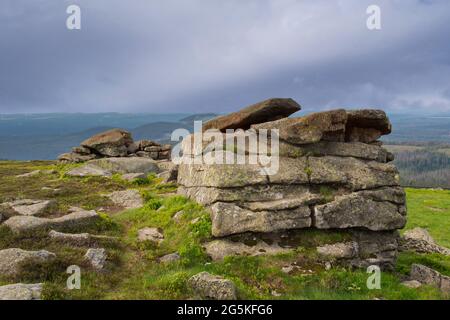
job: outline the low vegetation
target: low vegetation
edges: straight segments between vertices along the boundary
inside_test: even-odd
[[[406,252],[400,254],[396,271],[383,272],[381,290],[369,290],[366,285],[368,274],[363,270],[354,270],[337,266],[328,271],[315,252],[314,247],[324,242],[341,240],[345,235],[337,233],[326,234],[307,229],[299,239],[300,246],[292,253],[274,256],[246,257],[229,257],[220,262],[212,262],[206,255],[201,244],[210,239],[211,222],[207,211],[201,206],[183,197],[176,195],[174,185],[160,183],[159,179],[153,176],[128,183],[116,175],[113,179],[101,178],[68,178],[63,175],[67,167],[57,167],[51,162],[0,162],[0,203],[15,198],[53,198],[58,201],[60,214],[65,213],[70,205],[89,209],[104,210],[101,221],[90,229],[83,231],[117,237],[97,241],[95,245],[106,249],[108,254],[107,270],[95,273],[82,258],[87,248],[70,246],[50,241],[46,233],[34,233],[30,235],[16,235],[0,225],[0,249],[15,247],[32,250],[45,249],[56,253],[57,260],[30,268],[24,265],[21,274],[16,279],[0,279],[0,284],[23,282],[45,282],[43,297],[47,299],[187,299],[193,297],[186,280],[202,270],[223,276],[234,281],[237,286],[239,297],[243,299],[447,299],[436,288],[425,286],[415,290],[399,284],[406,278],[412,263],[422,263],[450,276],[450,258],[437,254],[421,254]],[[427,229],[440,245],[450,247],[450,191],[406,189],[409,213],[408,229],[419,226]],[[139,189],[146,200],[143,208],[124,211],[118,210],[105,195],[110,191],[130,189]],[[160,245],[137,241],[137,231],[145,226],[163,229],[165,239]],[[79,265],[82,270],[81,290],[66,290],[67,277],[66,268],[71,265]],[[159,263],[159,257],[178,251],[182,259],[169,263]],[[26,178],[18,178],[14,176],[35,170],[57,170],[50,173],[42,173]],[[298,268],[290,274],[283,273],[282,267],[295,264]],[[327,194],[328,190],[324,189],[320,191]],[[50,191],[43,186],[58,191]]]

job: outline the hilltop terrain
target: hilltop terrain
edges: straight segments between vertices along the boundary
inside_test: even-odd
[[[65,213],[72,206],[101,212],[101,218],[95,225],[75,231],[117,237],[113,239],[101,239],[87,245],[106,248],[108,255],[106,263],[107,272],[99,273],[87,265],[83,257],[87,246],[75,246],[48,239],[46,233],[14,236],[5,226],[0,226],[0,250],[13,247],[31,250],[40,250],[44,248],[56,254],[57,259],[29,269],[25,268],[12,279],[0,280],[3,285],[17,281],[32,283],[44,282],[43,299],[188,299],[193,293],[186,283],[191,276],[201,271],[207,271],[233,280],[237,285],[239,297],[246,299],[445,299],[441,292],[430,285],[415,289],[401,285],[402,280],[406,279],[413,263],[425,264],[450,277],[450,257],[439,254],[422,254],[411,251],[400,252],[396,269],[382,274],[381,290],[368,290],[366,286],[367,275],[365,270],[356,271],[343,267],[335,267],[329,271],[315,252],[316,246],[341,240],[343,236],[338,233],[321,234],[309,230],[298,242],[299,248],[292,253],[273,256],[247,257],[230,257],[222,261],[211,262],[200,245],[211,237],[211,221],[204,208],[181,196],[173,194],[176,185],[162,183],[154,175],[131,182],[123,180],[118,176],[112,178],[98,177],[69,177],[63,174],[78,165],[59,165],[52,161],[26,162],[0,162],[0,203],[14,199],[19,195],[23,198],[56,199],[58,206],[56,213],[47,216],[58,216]],[[450,247],[450,191],[407,189],[408,222],[405,230],[421,227],[427,229],[439,245]],[[136,189],[144,196],[145,202],[141,209],[123,210],[113,203],[106,195],[114,191]],[[137,242],[137,231],[144,227],[155,227],[164,230],[165,239],[160,246]],[[73,263],[82,267],[81,290],[66,290],[66,268]],[[168,263],[159,263],[159,258],[177,251],[180,256],[179,260]],[[22,178],[16,176],[41,169],[41,174]]]

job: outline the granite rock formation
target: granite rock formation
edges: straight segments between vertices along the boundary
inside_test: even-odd
[[[163,160],[170,159],[171,147],[170,145],[162,145],[154,141],[148,140],[134,141],[131,135],[128,131],[121,129],[113,129],[93,136],[82,142],[80,146],[72,148],[71,152],[62,154],[58,158],[59,161],[63,163],[79,163],[100,158],[119,157],[138,157],[149,158],[155,160]]]
[[[178,181],[179,187],[178,192],[208,207],[211,212],[213,237],[223,238],[246,233],[265,234],[312,228],[323,230],[347,230],[352,236],[352,250],[339,248],[348,253],[342,259],[355,266],[379,265],[385,269],[394,266],[398,245],[398,230],[404,227],[406,220],[405,193],[399,185],[398,171],[392,163],[393,156],[381,146],[380,137],[391,132],[391,125],[384,111],[368,109],[347,111],[341,109],[311,114],[297,118],[283,118],[268,122],[258,121],[252,125],[247,121],[240,125],[223,120],[226,116],[210,121],[208,128],[216,129],[212,136],[197,133],[186,137],[182,144],[184,162],[179,165]],[[269,173],[267,163],[251,162],[251,156],[267,156],[277,160],[278,170]],[[260,140],[257,147],[250,146],[253,138],[272,129],[266,140]],[[227,164],[213,163],[206,164],[204,159],[221,156]],[[243,151],[240,146],[222,144],[240,139],[246,143]],[[230,129],[243,129],[230,133],[221,132]],[[239,118],[237,111],[231,118]]]

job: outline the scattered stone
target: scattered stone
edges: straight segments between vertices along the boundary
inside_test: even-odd
[[[423,284],[435,286],[445,293],[450,293],[450,277],[443,275],[436,271],[428,267],[418,264],[412,264],[411,269],[410,279],[415,280]]]
[[[169,263],[177,261],[181,259],[180,255],[177,253],[171,253],[173,254],[168,254],[160,258],[159,261],[162,263]]]
[[[79,246],[88,245],[91,241],[91,237],[89,233],[73,234],[63,233],[52,230],[49,232],[49,236],[52,240]]]
[[[51,229],[59,230],[71,228],[72,229],[85,227],[97,222],[99,218],[98,214],[94,211],[87,211],[79,209],[80,210],[61,217],[52,219],[44,218],[40,218],[32,216],[15,216],[2,223],[15,232],[24,232],[40,230]]]
[[[405,281],[401,283],[403,286],[414,289],[418,288],[423,285],[418,281],[416,280],[408,280],[410,281]]]
[[[192,220],[191,220],[190,224],[195,224],[200,221],[200,218],[198,217],[196,218],[195,218]]]
[[[227,256],[250,256],[269,255],[273,255],[285,253],[289,252],[291,250],[281,247],[275,243],[270,244],[270,245],[263,241],[259,241],[254,244],[250,246],[240,242],[235,242],[228,240],[214,240],[205,244],[204,243],[205,252],[211,257],[213,261],[218,261],[222,260]]]
[[[288,274],[292,274],[297,267],[298,266],[291,265],[287,265],[289,266],[283,266],[281,270],[283,273]]]
[[[0,286],[0,300],[40,300],[42,291],[44,286],[40,283],[38,284],[15,284]]]
[[[44,250],[36,251],[28,251],[16,248],[0,250],[0,275],[10,277],[15,276],[20,273],[22,264],[26,262],[35,263],[41,263],[53,260],[56,257],[55,254]]]
[[[159,244],[164,240],[164,237],[162,233],[156,228],[147,228],[149,227],[138,230],[138,240],[142,242],[145,241],[150,241]]]
[[[43,215],[47,213],[51,213],[57,206],[56,200],[35,200],[25,199],[23,200],[18,200],[11,202],[0,204],[0,213],[6,218],[19,215],[26,216],[39,216]]]
[[[237,300],[236,288],[233,282],[225,279],[221,277],[212,275],[206,272],[202,272],[197,274],[190,278],[188,282],[190,286],[193,290],[199,297],[204,299],[223,300]]]
[[[104,269],[106,262],[107,259],[106,250],[102,248],[98,248],[98,249],[88,249],[84,257],[94,269],[99,270],[100,270]]]
[[[24,178],[31,177],[41,174],[41,170],[36,170],[34,171],[23,174],[15,176],[17,177],[15,178]]]
[[[139,191],[137,190],[133,190],[129,189],[131,190],[117,191],[116,191],[108,195],[108,196],[112,201],[115,204],[126,209],[134,209],[142,207],[144,203],[141,195]]]
[[[301,109],[300,105],[291,99],[270,99],[265,101],[255,104],[233,113],[215,118],[206,122],[203,126],[203,131],[211,129],[217,129],[224,132],[227,129],[249,129],[251,125],[276,120],[287,117]]]
[[[94,176],[111,177],[112,173],[109,171],[99,167],[93,164],[88,163],[80,167],[75,167],[77,168],[72,169],[65,174],[68,176],[82,177],[89,176]]]
[[[275,297],[279,297],[283,295],[279,293],[275,290],[272,290],[271,293],[271,295]]]
[[[345,243],[340,243],[330,244],[318,247],[317,246],[317,251],[320,255],[336,259],[347,259],[354,258],[358,253],[358,247],[357,243],[353,242],[349,242]]]
[[[182,210],[180,211],[177,212],[177,214],[176,212],[172,218],[174,221],[179,222],[182,218],[184,214],[184,211]]]
[[[132,181],[138,179],[145,179],[147,176],[147,174],[143,173],[130,173],[122,175],[122,179],[129,181]]]

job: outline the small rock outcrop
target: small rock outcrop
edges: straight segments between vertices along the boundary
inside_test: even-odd
[[[150,140],[134,141],[131,135],[128,131],[121,129],[113,129],[108,131],[100,133],[89,138],[81,143],[80,147],[74,147],[71,152],[62,154],[58,158],[59,161],[65,163],[78,163],[100,158],[119,157],[128,157],[132,156],[139,157],[150,158],[154,160],[159,160],[170,159],[171,147],[170,145],[162,145]]]
[[[0,286],[0,300],[41,300],[41,294],[43,289],[43,285],[39,283],[40,284],[15,284]]]
[[[411,267],[410,280],[415,280],[423,284],[428,285],[434,286],[440,289],[443,293],[450,294],[450,277],[443,275],[436,271],[428,267],[418,264],[413,264]]]
[[[85,245],[90,243],[91,239],[91,235],[87,233],[73,234],[64,233],[58,232],[54,230],[49,231],[49,238],[57,242],[65,243],[74,245],[79,246]]]
[[[116,191],[108,195],[108,196],[114,204],[124,208],[127,209],[134,209],[142,207],[144,203],[143,199],[139,191],[137,190],[133,190],[129,189],[131,190],[117,191]]]
[[[276,243],[269,244],[261,240],[256,242],[255,244],[249,245],[245,244],[245,243],[227,240],[222,240],[214,240],[205,244],[204,247],[207,254],[211,257],[213,261],[218,261],[222,260],[227,256],[250,256],[269,255],[273,255],[285,253],[289,252],[289,250],[281,247]]]
[[[28,251],[16,248],[11,248],[9,249],[0,250],[0,273],[2,276],[11,277],[16,275],[20,273],[22,264],[26,262],[35,263],[40,263],[50,261],[56,257],[54,253],[49,252],[45,250],[35,251]]]
[[[236,288],[233,282],[229,280],[225,279],[221,277],[212,275],[206,272],[202,272],[195,275],[189,279],[188,284],[192,288],[196,295],[203,299],[222,300],[236,300],[237,298]]]
[[[381,267],[392,268],[395,262],[398,246],[398,230],[406,225],[405,193],[399,184],[399,173],[391,162],[392,156],[382,147],[378,137],[391,131],[391,125],[385,113],[380,110],[349,110],[340,109],[315,113],[300,118],[284,118],[269,122],[264,118],[256,117],[259,121],[234,122],[215,120],[214,124],[203,128],[214,128],[223,131],[227,129],[243,129],[230,133],[213,132],[214,141],[205,133],[201,135],[197,133],[187,136],[182,143],[183,156],[178,173],[178,192],[210,208],[213,236],[222,238],[247,233],[265,234],[310,228],[325,230],[337,229],[350,231],[353,238],[351,249],[344,244],[319,249],[340,256],[357,267],[379,262]],[[255,159],[259,156],[277,159],[267,164]],[[263,140],[257,135],[271,129],[277,129]],[[223,164],[203,161],[210,158],[223,159]],[[226,144],[239,140],[246,142],[242,151],[242,145]],[[258,141],[258,145],[252,147],[251,141]],[[275,171],[271,171],[273,163],[277,165]],[[278,140],[278,148],[274,144]]]
[[[56,208],[56,200],[35,200],[25,199],[23,200],[18,200],[11,202],[4,203],[0,204],[0,213],[4,218],[8,218],[14,216],[20,215],[25,216],[39,216],[44,214],[49,213]]]
[[[150,173],[160,173],[161,171],[157,161],[151,159],[132,157],[126,158],[107,158],[92,160],[79,167],[73,168],[66,173],[67,176],[83,177],[86,176],[97,176],[110,177],[114,174],[134,174],[139,173],[143,175]]]
[[[420,228],[414,228],[414,229],[406,231],[403,236],[400,240],[400,250],[404,251],[406,250],[415,251],[419,253],[437,253],[445,255],[450,256],[450,249],[437,245],[434,240],[431,236],[426,229]]]
[[[142,229],[138,230],[138,240],[142,242],[145,241],[149,241],[154,243],[159,244],[164,240],[164,236],[163,235],[158,228],[151,228],[147,227]]]
[[[86,227],[98,221],[100,216],[94,211],[87,211],[75,207],[76,211],[58,218],[50,219],[31,216],[15,216],[2,223],[16,233],[51,229],[58,230],[71,228],[72,229]]]

